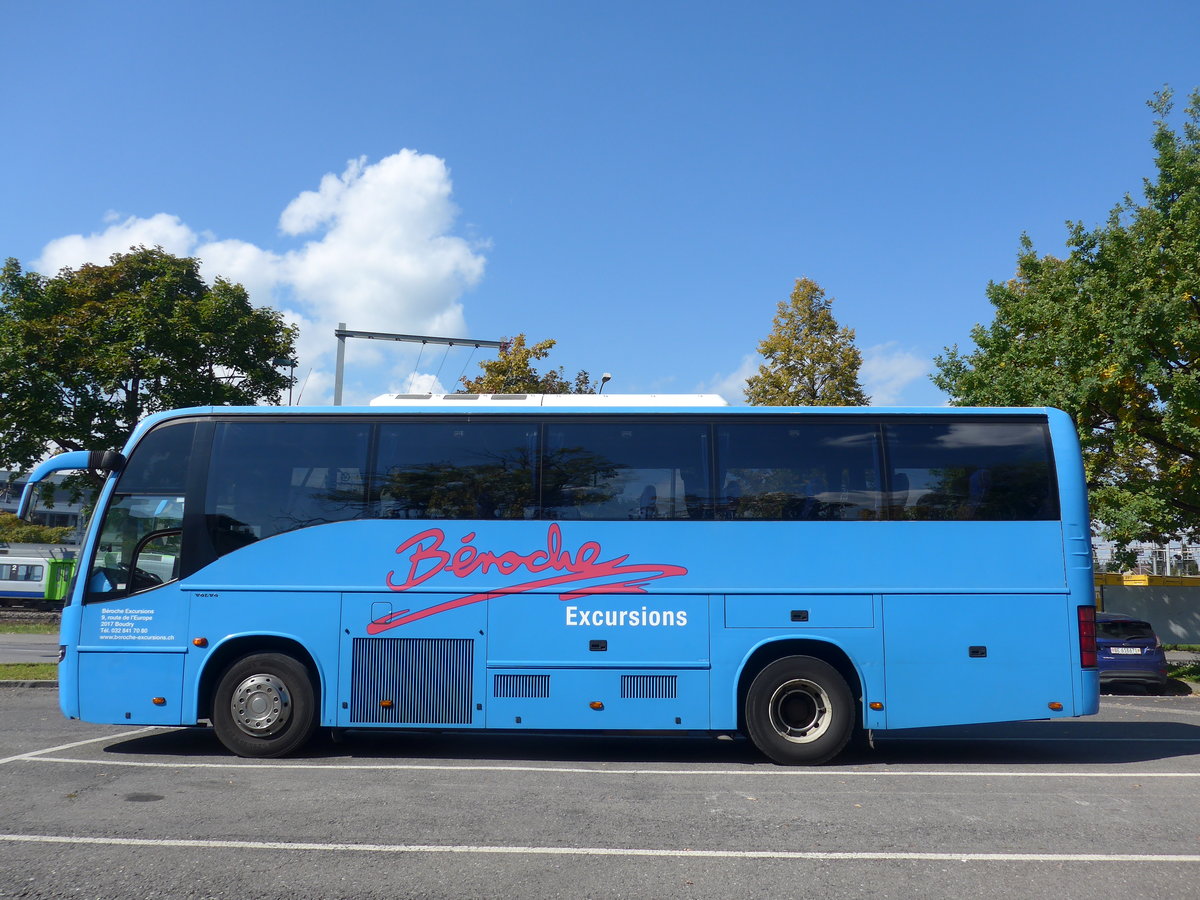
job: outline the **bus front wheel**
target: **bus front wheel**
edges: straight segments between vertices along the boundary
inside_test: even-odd
[[[768,757],[778,763],[788,765],[817,765],[832,759],[845,747],[853,731],[856,711],[852,694],[845,680],[831,665],[815,657],[791,656],[771,662],[754,678],[746,697],[744,711],[747,730],[754,744]]]
[[[316,724],[314,687],[306,667],[291,656],[275,653],[257,653],[240,658],[230,665],[221,677],[213,697],[211,722],[219,739],[231,752],[243,757],[269,758],[283,756],[299,748],[310,738]]]

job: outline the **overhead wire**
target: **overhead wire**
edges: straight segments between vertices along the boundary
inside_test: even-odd
[[[479,349],[479,344],[474,344],[470,353],[465,361],[457,379],[456,378],[455,386],[462,383],[464,374],[467,367],[473,357],[475,351]]]
[[[443,355],[442,361],[440,362],[434,377],[434,384],[439,384],[438,380],[440,376],[440,373],[450,350],[454,346],[452,342],[447,344],[446,349]]]
[[[409,379],[407,393],[414,393],[415,381],[423,354],[427,341],[422,340],[420,350],[412,372]]]

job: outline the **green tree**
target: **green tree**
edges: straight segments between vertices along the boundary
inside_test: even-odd
[[[0,467],[26,469],[50,451],[120,448],[137,422],[149,413],[183,406],[277,403],[290,377],[275,367],[274,360],[294,355],[295,328],[284,324],[278,311],[253,307],[243,286],[219,278],[210,286],[200,277],[198,259],[176,257],[158,248],[138,247],[112,255],[110,265],[85,264],[50,277],[23,271],[17,260],[9,259],[0,272]]]
[[[19,520],[15,515],[5,512],[0,512],[0,542],[23,543],[38,543],[55,544],[65,542],[73,529],[67,527],[52,527],[32,524]]]
[[[524,333],[506,341],[497,358],[478,363],[484,374],[474,379],[463,378],[461,382],[464,391],[472,393],[502,393],[573,394],[594,393],[595,389],[587,372],[579,371],[571,381],[566,379],[562,366],[540,375],[532,363],[546,358],[557,341],[548,338],[529,347]]]
[[[1069,222],[1066,257],[1039,256],[1028,236],[1022,236],[1015,278],[1003,284],[990,283],[986,294],[996,310],[993,324],[972,329],[975,350],[963,354],[954,346],[938,357],[934,381],[959,405],[1054,405],[1074,415],[1083,447],[1092,511],[1099,534],[1122,545],[1139,540],[1166,540],[1180,535],[1195,538],[1200,530],[1200,240],[1200,90],[1192,93],[1181,134],[1168,125],[1172,93],[1164,90],[1148,104],[1157,114],[1153,136],[1156,176],[1144,181],[1144,203],[1126,196],[1099,228]]]
[[[842,406],[866,405],[870,402],[859,380],[861,354],[854,344],[854,329],[839,328],[831,309],[833,301],[818,284],[807,278],[797,279],[789,300],[778,303],[771,333],[757,347],[765,361],[748,381],[744,392],[749,405]]]

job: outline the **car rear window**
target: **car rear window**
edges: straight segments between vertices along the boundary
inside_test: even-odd
[[[1148,622],[1134,621],[1115,621],[1111,622],[1097,622],[1098,636],[1111,640],[1154,639],[1155,635],[1152,627]]]

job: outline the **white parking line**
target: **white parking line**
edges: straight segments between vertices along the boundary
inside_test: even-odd
[[[55,752],[105,741],[122,739],[152,731],[157,730],[157,726],[151,726],[130,731],[107,735],[101,737],[73,742],[39,750],[32,751],[0,759],[0,765],[11,762],[21,760],[35,759],[43,754]]]
[[[364,853],[407,853],[629,857],[737,859],[762,859],[836,861],[1035,862],[1200,863],[1200,854],[1029,853],[840,852],[669,849],[460,845],[413,845],[213,840],[111,838],[44,835],[0,834],[0,841],[13,842],[139,847]]]
[[[804,768],[783,768],[764,763],[742,769],[671,769],[612,767],[572,767],[560,766],[419,764],[413,763],[300,763],[280,761],[262,762],[237,761],[206,763],[184,762],[161,762],[130,760],[30,756],[13,759],[28,758],[31,762],[175,769],[233,769],[333,771],[427,771],[450,772],[524,772],[528,773],[613,776],[637,775],[730,777],[749,776],[823,778],[874,777],[962,777],[985,778],[1114,778],[1137,779],[1173,778],[1200,778],[1200,772],[1084,772],[1076,770],[1060,771],[984,771]]]

